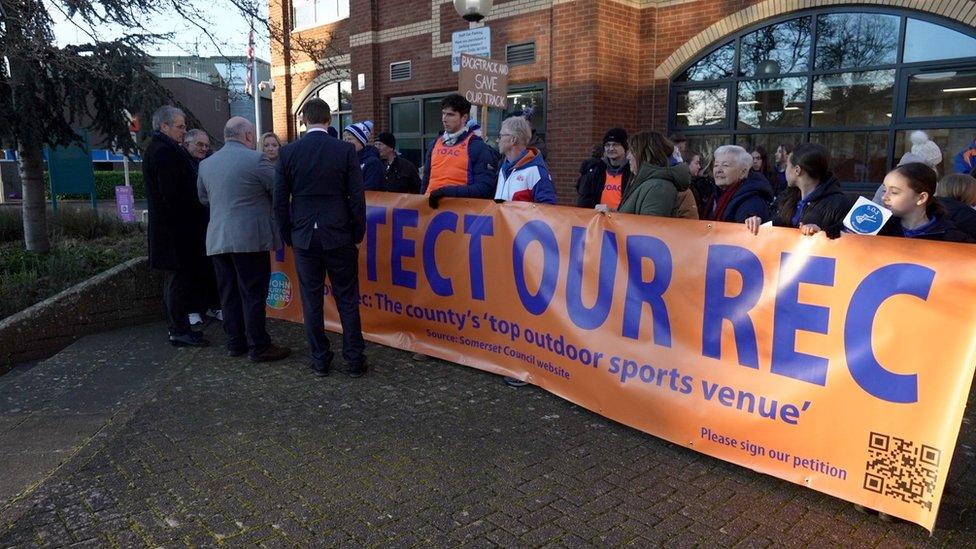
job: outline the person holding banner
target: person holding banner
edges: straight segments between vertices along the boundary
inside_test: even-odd
[[[604,154],[602,163],[591,166],[589,170],[577,180],[576,189],[578,194],[577,207],[593,208],[600,204],[605,204],[609,209],[614,210],[618,207],[631,179],[632,174],[627,157],[628,149],[628,133],[622,128],[612,128],[606,132],[603,140]]]
[[[653,216],[698,218],[694,197],[690,190],[690,174],[688,165],[682,162],[674,165],[672,155],[676,147],[662,134],[655,132],[642,132],[630,137],[628,158],[630,163],[630,171],[635,174],[617,211],[624,213]]]
[[[763,222],[768,221],[771,217],[768,205],[772,202],[772,188],[764,176],[758,172],[751,171],[753,156],[743,148],[736,145],[724,145],[717,148],[714,153],[713,175],[717,189],[708,206],[708,220],[741,223],[753,216],[759,217]]]
[[[475,198],[492,198],[495,190],[495,169],[491,148],[467,126],[470,117],[471,103],[460,94],[450,94],[441,101],[442,124],[445,131],[432,143],[428,153],[428,165],[424,172],[421,192],[427,195],[430,206],[436,209],[442,197]]]
[[[839,181],[829,170],[829,153],[821,144],[805,143],[797,146],[795,150],[787,156],[785,170],[787,187],[777,199],[772,222],[774,226],[799,228],[802,234],[809,235],[822,231],[830,238],[838,238],[843,228],[843,221],[854,202],[844,193]],[[759,216],[753,216],[745,220],[746,227],[754,234],[758,234],[759,228],[763,221]]]
[[[974,242],[967,234],[960,230],[946,217],[943,209],[936,199],[937,177],[931,166],[925,163],[913,162],[897,167],[886,175],[884,180],[885,192],[883,196],[884,206],[891,210],[893,215],[881,229],[878,235],[952,242]]]
[[[540,151],[536,148],[527,146],[532,137],[531,126],[524,117],[511,117],[502,122],[499,137],[499,149],[505,158],[500,167],[494,200],[511,201],[523,201],[556,204],[555,188],[549,171]]]
[[[302,117],[308,129],[306,135],[297,141],[281,148],[277,165],[274,195],[275,215],[284,244],[293,247],[300,286],[305,331],[312,358],[311,368],[320,378],[329,375],[334,355],[324,329],[324,281],[328,275],[342,326],[343,357],[348,366],[347,373],[352,377],[362,377],[367,369],[359,308],[358,245],[363,240],[366,230],[366,208],[361,168],[353,145],[333,138],[326,132],[332,116],[326,101],[316,98],[308,101],[302,109]]]

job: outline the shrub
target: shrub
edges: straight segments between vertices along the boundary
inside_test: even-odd
[[[98,200],[115,200],[115,187],[125,185],[124,171],[95,171],[94,175],[95,191]],[[130,164],[130,183],[133,189],[134,198],[138,200],[145,199],[145,187],[140,164]],[[59,194],[59,199],[87,199],[89,195]],[[50,198],[50,188],[49,173],[44,172],[45,192],[49,201]]]

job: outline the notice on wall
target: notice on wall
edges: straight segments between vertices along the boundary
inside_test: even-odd
[[[499,62],[486,58],[461,54],[461,69],[459,77],[459,94],[463,95],[471,104],[504,109],[507,104],[507,93],[509,68],[507,64]]]
[[[491,57],[491,39],[490,28],[486,26],[484,27],[476,28],[459,31],[452,33],[452,72],[459,72],[461,65],[460,57],[462,53],[489,58]]]

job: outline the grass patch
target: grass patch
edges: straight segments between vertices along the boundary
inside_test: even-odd
[[[136,224],[123,224],[110,216],[99,216],[91,211],[74,211],[65,209],[48,219],[53,248],[50,254],[38,255],[25,251],[22,241],[22,226],[19,213],[0,212],[0,318],[4,318],[110,268],[129,260],[146,254],[146,237],[143,226]],[[7,218],[17,218],[15,223]],[[19,233],[12,226],[19,227]]]

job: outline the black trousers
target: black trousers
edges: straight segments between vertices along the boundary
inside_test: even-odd
[[[352,244],[333,249],[324,250],[317,234],[313,234],[308,250],[294,249],[297,271],[300,282],[305,331],[313,361],[317,367],[327,367],[331,365],[334,356],[324,329],[324,282],[327,274],[330,281],[343,332],[343,359],[349,366],[359,366],[365,362],[364,347],[359,309],[358,266],[358,249]]]
[[[211,256],[218,283],[223,320],[223,327],[226,335],[228,349],[248,349],[258,354],[270,345],[270,337],[266,330],[266,302],[270,279],[270,264],[268,252],[254,252],[252,253],[230,253]]]
[[[188,315],[193,293],[193,274],[185,270],[165,270],[163,274],[163,295],[166,318],[170,335],[179,335],[188,333],[192,330],[189,324]]]

